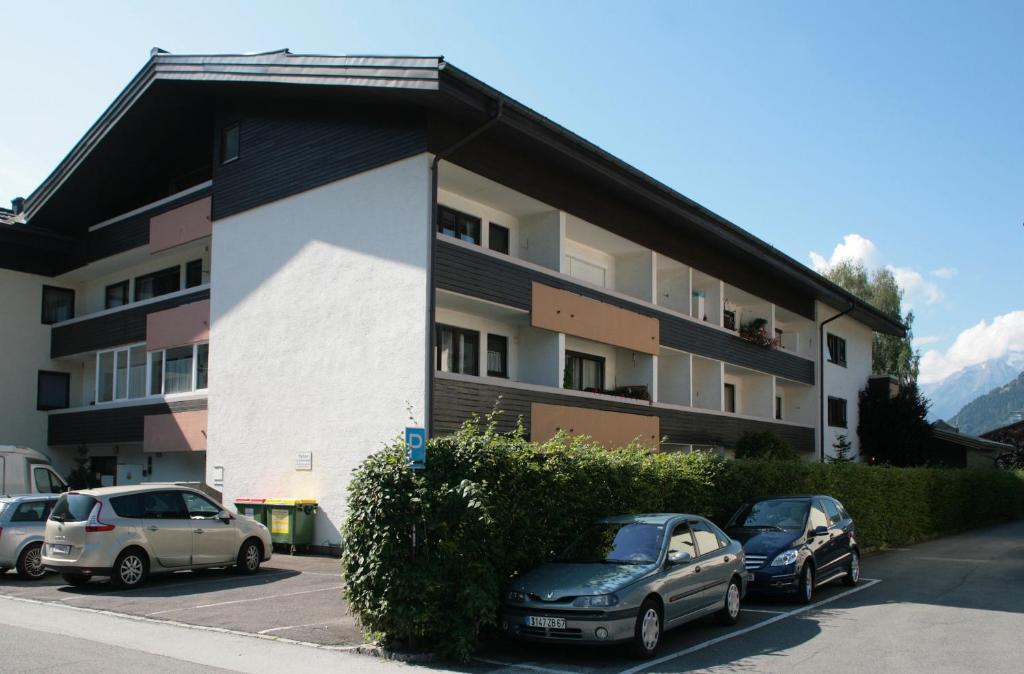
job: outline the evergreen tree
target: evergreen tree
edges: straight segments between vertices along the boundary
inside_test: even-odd
[[[828,463],[852,463],[856,460],[852,453],[853,449],[852,444],[849,440],[847,434],[839,434],[832,446],[836,450],[835,455],[827,457]]]
[[[939,462],[929,454],[928,447],[932,434],[931,426],[926,420],[929,404],[919,390],[915,381],[901,387],[897,395],[891,397],[886,387],[867,388],[859,394],[859,422],[857,430],[861,447],[861,454],[868,462],[876,464],[888,464],[901,467],[929,465]]]

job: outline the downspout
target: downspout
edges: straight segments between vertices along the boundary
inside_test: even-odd
[[[819,364],[820,420],[820,462],[825,463],[825,429],[827,422],[827,412],[825,408],[825,384],[824,380],[825,366],[825,359],[824,355],[825,345],[824,329],[827,324],[844,316],[853,311],[856,305],[851,301],[849,307],[843,311],[822,322],[819,327],[819,349],[820,353]]]
[[[426,418],[424,422],[429,437],[431,430],[434,407],[433,389],[435,368],[434,363],[436,301],[434,283],[434,261],[436,244],[437,218],[438,170],[440,162],[497,124],[502,117],[504,106],[504,97],[497,97],[495,113],[483,124],[458,141],[436,153],[431,163],[431,198],[429,219],[430,229],[428,233],[427,262],[427,296],[428,316],[427,326],[428,330],[427,351],[425,362],[426,376]],[[481,238],[483,231],[483,223],[481,223]]]

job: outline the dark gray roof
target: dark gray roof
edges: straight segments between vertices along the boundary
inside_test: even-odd
[[[12,210],[0,207],[0,225],[9,225],[15,223],[15,215]]]
[[[941,420],[932,424],[932,432],[936,438],[957,444],[968,448],[986,451],[995,451],[1002,452],[1012,450],[1012,445],[962,433],[957,428]]]

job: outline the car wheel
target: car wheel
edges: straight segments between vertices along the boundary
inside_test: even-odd
[[[62,574],[61,576],[64,581],[71,586],[80,587],[90,583],[90,577],[82,574]]]
[[[259,542],[255,539],[248,539],[240,548],[235,567],[235,569],[238,573],[249,574],[255,573],[259,568],[262,561],[262,550]]]
[[[634,656],[640,658],[648,658],[654,655],[660,643],[662,632],[662,616],[658,603],[653,599],[646,599],[640,607],[635,626],[634,637],[631,650]]]
[[[730,582],[725,595],[725,602],[723,607],[716,615],[718,622],[723,625],[728,626],[734,625],[738,622],[741,612],[741,590],[739,581],[734,578]]]
[[[16,566],[17,574],[21,579],[30,580],[39,580],[46,574],[46,570],[43,566],[42,561],[42,542],[27,545],[19,556]]]
[[[812,600],[814,588],[814,571],[810,563],[805,563],[801,569],[799,582],[796,597],[796,601],[801,604],[810,604]]]
[[[144,583],[148,575],[148,560],[144,552],[137,548],[129,548],[120,554],[114,564],[111,578],[111,582],[119,588],[128,589],[138,587]]]
[[[847,569],[847,573],[843,580],[843,583],[848,586],[854,586],[859,582],[860,576],[860,564],[859,553],[856,549],[852,549],[850,558]]]

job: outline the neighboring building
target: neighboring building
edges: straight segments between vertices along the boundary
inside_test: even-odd
[[[932,424],[932,437],[929,448],[930,455],[935,457],[945,465],[952,467],[969,468],[981,467],[990,468],[996,467],[996,460],[1000,455],[1013,450],[1013,445],[995,441],[984,437],[979,437],[961,433],[958,428],[940,420]]]
[[[741,229],[438,58],[296,56],[284,51],[257,55],[177,56],[155,50],[152,58],[42,185],[0,226],[0,297],[4,306],[0,441],[48,449],[65,469],[81,445],[108,481],[205,479],[231,499],[241,496],[312,496],[321,500],[317,543],[336,545],[348,476],[366,455],[399,435],[411,418],[436,434],[452,431],[472,413],[486,413],[500,395],[505,429],[521,416],[531,437],[542,440],[561,430],[617,444],[636,438],[664,452],[710,446],[728,451],[744,431],[773,431],[815,461],[845,432],[856,447],[857,395],[870,374],[872,331],[903,335],[904,326]],[[757,322],[780,348],[766,348],[740,337],[740,327]]]
[[[980,437],[986,439],[1006,444],[1017,447],[1024,448],[1024,421],[1016,421],[1016,422],[1000,427],[984,433]]]

